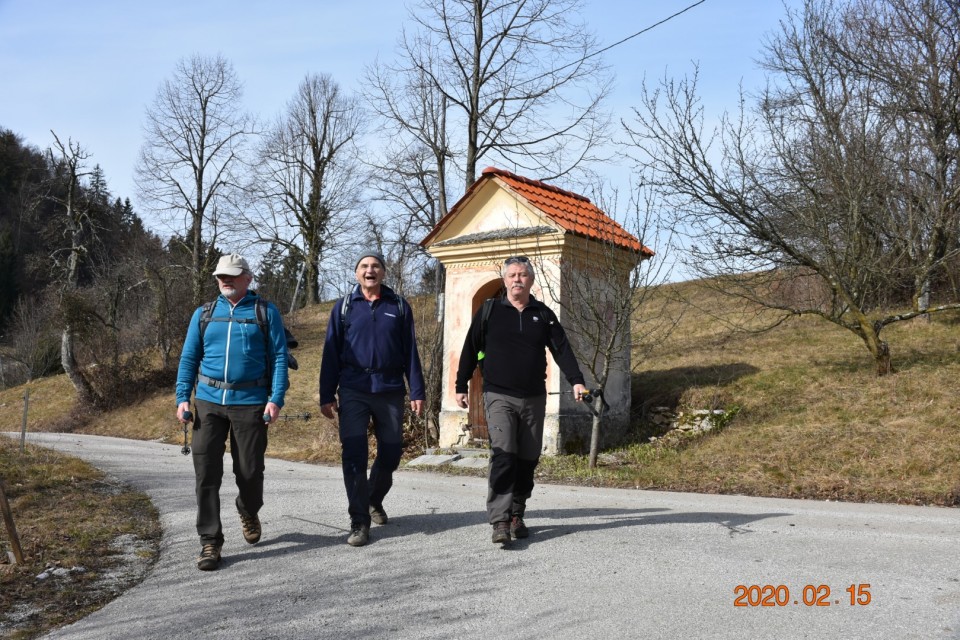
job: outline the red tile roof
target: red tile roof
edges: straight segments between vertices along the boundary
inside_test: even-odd
[[[655,255],[650,249],[643,246],[636,238],[598,208],[585,197],[542,182],[517,175],[505,170],[489,167],[482,171],[482,176],[468,189],[466,193],[442,219],[420,244],[425,247],[429,242],[464,205],[483,183],[495,178],[517,195],[543,213],[569,233],[595,240],[610,242],[617,246],[649,256]]]

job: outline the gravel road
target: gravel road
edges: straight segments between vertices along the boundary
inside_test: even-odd
[[[339,468],[273,460],[267,461],[262,541],[253,547],[244,543],[232,504],[236,491],[228,465],[223,487],[224,560],[218,572],[198,572],[192,466],[178,446],[93,436],[31,433],[28,441],[82,458],[150,496],[161,514],[163,533],[159,561],[146,579],[103,609],[45,637],[69,639],[253,639],[388,638],[392,639],[773,638],[960,639],[960,567],[957,560],[960,514],[957,509],[805,501],[539,485],[526,514],[532,537],[502,548],[492,544],[483,511],[485,480],[401,469],[385,505],[391,522],[373,528],[369,547],[348,547],[346,501]]]

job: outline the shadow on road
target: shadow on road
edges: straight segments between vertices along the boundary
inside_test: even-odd
[[[745,514],[722,512],[677,512],[667,509],[608,509],[585,508],[581,509],[527,509],[526,522],[531,533],[530,538],[514,541],[514,548],[523,548],[531,544],[540,543],[563,536],[630,527],[677,524],[704,525],[714,524],[727,529],[730,536],[752,533],[748,527],[751,523],[770,518],[791,516],[788,512]],[[391,516],[388,524],[383,526],[374,525],[371,531],[371,544],[379,540],[416,534],[433,535],[460,528],[487,526],[486,515],[482,510],[469,512],[445,513],[436,512],[396,516]],[[323,544],[330,544],[329,536]]]

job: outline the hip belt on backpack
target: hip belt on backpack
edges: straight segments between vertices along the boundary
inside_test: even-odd
[[[211,378],[202,374],[198,374],[198,381],[219,389],[234,390],[258,387],[267,387],[269,382],[268,378],[261,378],[256,380],[237,382],[232,383]]]

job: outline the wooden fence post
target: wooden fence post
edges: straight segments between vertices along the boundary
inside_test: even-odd
[[[11,544],[16,562],[20,564],[24,564],[24,557],[10,507],[5,492],[5,486],[1,477],[0,480],[0,507]]]
[[[22,455],[25,450],[25,437],[27,426],[29,401],[30,391],[28,386],[24,392],[24,405],[22,419],[20,443],[20,451]]]

